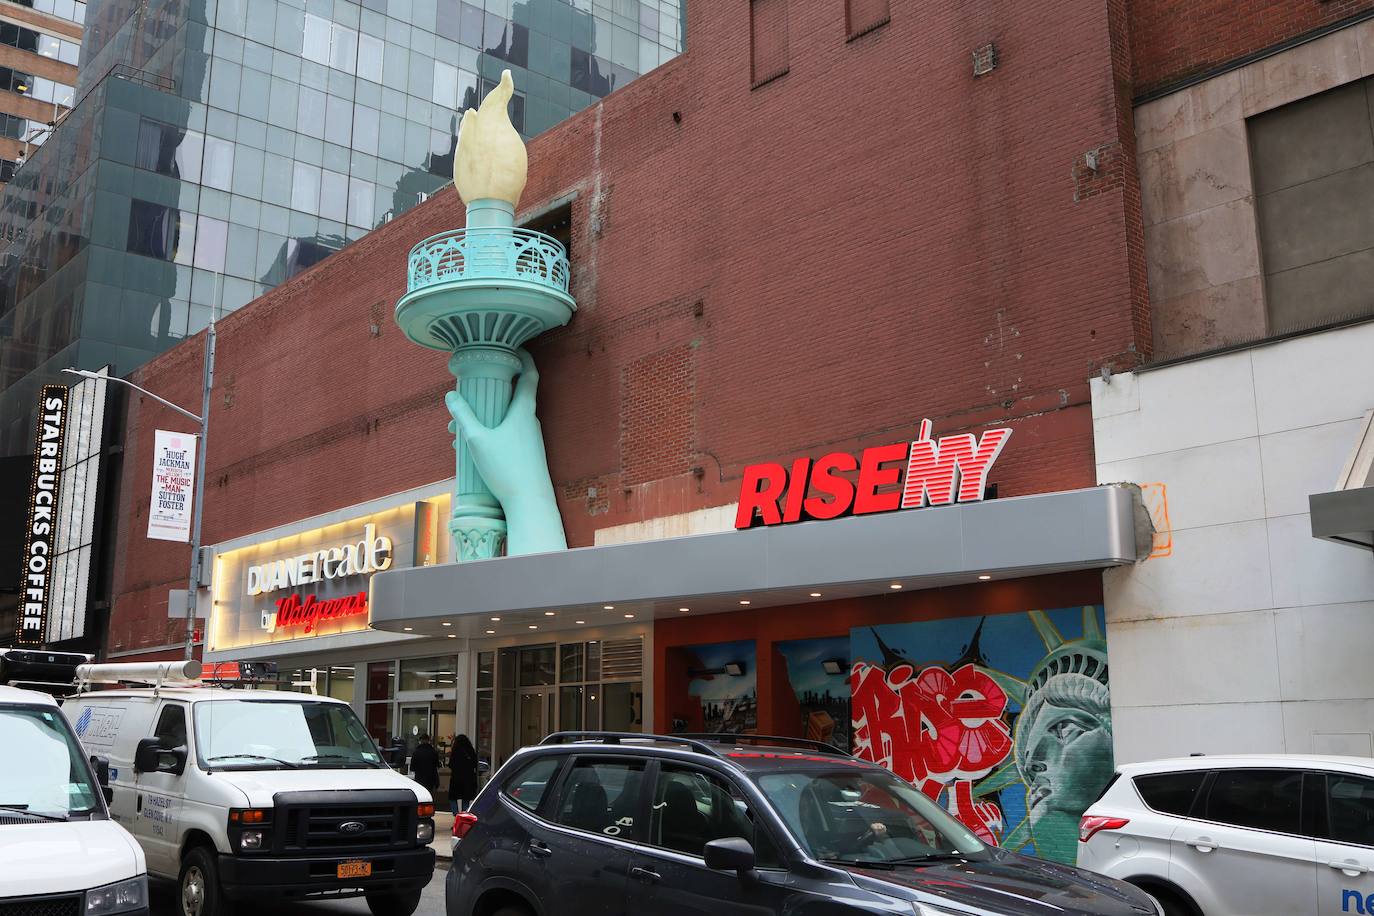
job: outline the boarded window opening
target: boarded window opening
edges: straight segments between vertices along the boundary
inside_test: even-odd
[[[751,86],[756,88],[787,73],[789,68],[788,57],[787,0],[751,0],[750,12],[751,20]]]

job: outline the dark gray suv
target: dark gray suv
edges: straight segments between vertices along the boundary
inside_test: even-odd
[[[757,736],[666,736],[563,732],[512,756],[455,824],[455,851],[446,886],[447,916],[670,916],[747,914],[951,916],[1154,916],[1160,912],[1151,897],[1128,884],[1080,870],[988,847],[926,796],[887,770],[823,744]]]

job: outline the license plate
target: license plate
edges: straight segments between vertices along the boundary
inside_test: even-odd
[[[370,877],[371,873],[372,863],[364,861],[349,861],[339,863],[337,867],[337,877],[341,879],[348,878],[363,878]]]

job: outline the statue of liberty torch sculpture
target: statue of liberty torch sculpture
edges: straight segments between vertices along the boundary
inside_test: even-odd
[[[535,408],[538,374],[523,344],[545,330],[568,323],[576,306],[568,292],[569,270],[565,249],[556,239],[514,226],[514,211],[526,182],[527,158],[522,140],[509,119],[507,105],[514,91],[509,70],[477,109],[466,111],[461,121],[454,167],[455,187],[466,205],[466,227],[427,238],[410,251],[407,292],[396,305],[395,320],[407,337],[420,345],[450,353],[449,368],[458,383],[446,396],[456,452],[456,485],[449,527],[459,561],[541,552],[567,548]]]

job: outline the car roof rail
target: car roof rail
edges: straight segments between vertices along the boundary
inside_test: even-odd
[[[540,746],[571,744],[581,742],[594,742],[617,745],[627,741],[666,743],[686,747],[697,752],[719,757],[720,752],[703,741],[695,740],[695,736],[664,735],[644,733],[595,731],[561,731],[549,735],[540,742]]]
[[[834,756],[853,757],[849,753],[831,744],[817,740],[767,735],[719,733],[687,733],[676,737],[701,741],[725,743],[740,745],[763,745],[807,749],[820,753]]]

